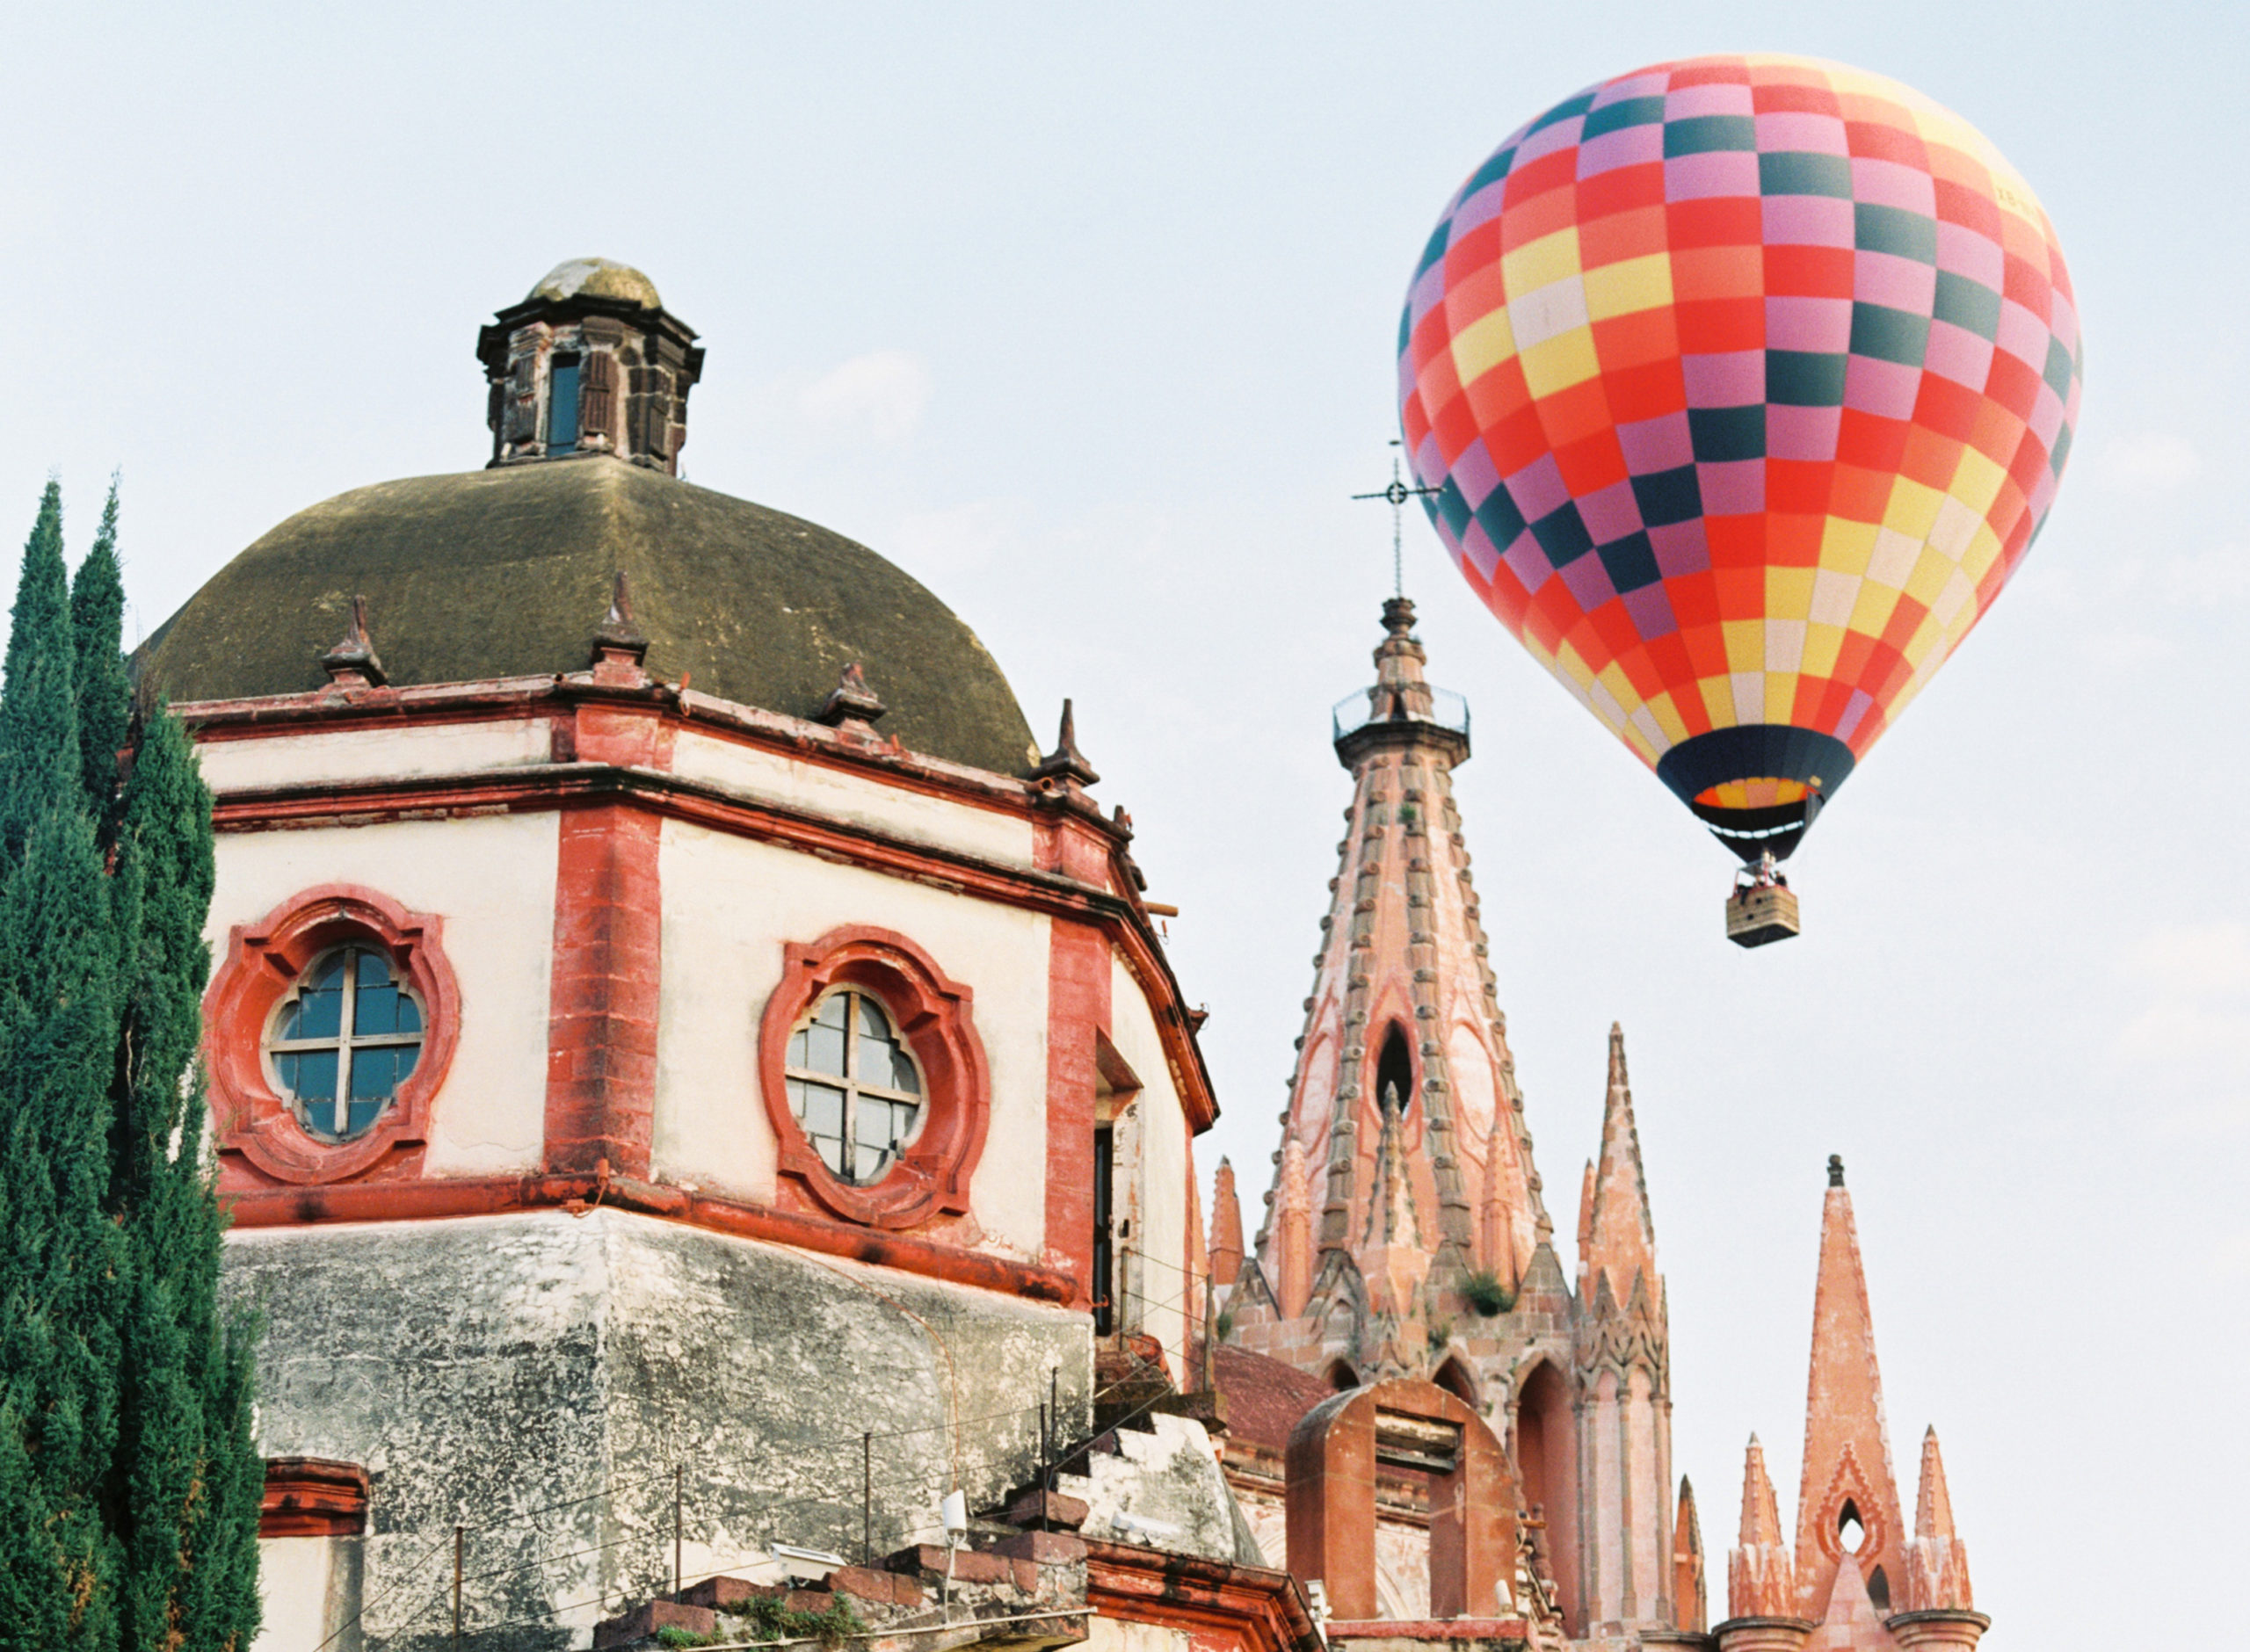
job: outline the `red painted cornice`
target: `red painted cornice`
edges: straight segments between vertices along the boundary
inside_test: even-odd
[[[383,778],[229,789],[217,797],[214,822],[220,832],[372,824],[401,819],[546,811],[591,800],[616,801],[719,831],[1101,927],[1154,1003],[1168,1066],[1193,1131],[1199,1134],[1216,1121],[1217,1108],[1204,1060],[1189,1028],[1180,989],[1137,895],[1098,887],[1063,873],[998,863],[954,850],[909,841],[863,825],[733,795],[708,785],[656,769],[574,762],[514,766],[468,774]],[[1028,787],[1026,808],[1047,818],[1056,804],[1028,801]]]
[[[1325,1652],[1324,1643],[1301,1584],[1287,1571],[1232,1564],[1195,1556],[1085,1538],[1088,1558],[1088,1605],[1101,1617],[1204,1631],[1195,1644],[1207,1645],[1211,1634],[1230,1636],[1242,1652]]]
[[[946,1245],[639,1180],[590,1174],[329,1185],[221,1196],[236,1228],[258,1229],[313,1226],[333,1222],[436,1220],[560,1207],[579,1215],[597,1207],[611,1207],[972,1286],[1056,1303],[1067,1303],[1075,1293],[1074,1281],[1058,1271],[993,1257]]]

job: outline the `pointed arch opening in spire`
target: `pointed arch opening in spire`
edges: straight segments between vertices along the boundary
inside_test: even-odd
[[[1575,1425],[1569,1382],[1552,1360],[1542,1358],[1518,1387],[1514,1446],[1524,1504],[1543,1525],[1538,1541],[1556,1583],[1566,1619],[1574,1626],[1580,1623],[1577,1495],[1578,1474]]]
[[[1475,1378],[1458,1356],[1449,1356],[1440,1367],[1432,1379],[1436,1385],[1446,1389],[1473,1408],[1482,1409]]]
[[[1398,1115],[1403,1119],[1412,1105],[1416,1091],[1414,1059],[1411,1042],[1401,1025],[1392,1023],[1385,1033],[1378,1057],[1375,1091],[1379,1105],[1389,1105],[1389,1098],[1396,1091]]]

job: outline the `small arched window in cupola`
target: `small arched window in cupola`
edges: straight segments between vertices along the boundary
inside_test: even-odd
[[[548,424],[546,448],[550,456],[574,451],[578,445],[582,359],[577,353],[556,353],[550,364]]]

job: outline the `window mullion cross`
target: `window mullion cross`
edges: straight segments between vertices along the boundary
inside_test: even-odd
[[[857,992],[846,993],[844,1039],[843,1106],[844,1110],[842,1159],[846,1177],[855,1183],[859,1180],[856,1136],[857,1105],[857,1048],[860,1016],[860,997]]]
[[[356,990],[359,956],[356,950],[347,949],[344,958],[344,988],[339,1029],[337,1093],[334,1102],[332,1133],[340,1140],[347,1134],[352,1081],[352,1034],[356,1023]]]

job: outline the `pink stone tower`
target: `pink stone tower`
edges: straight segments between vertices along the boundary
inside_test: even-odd
[[[1771,1485],[1754,1436],[1746,1474],[1741,1543],[1730,1558],[1730,1619],[1715,1631],[1723,1652],[1886,1652],[1891,1648],[1973,1648],[1990,1620],[1973,1608],[1965,1550],[1956,1532],[1934,1430],[1925,1435],[1914,1532],[1905,1529],[1890,1454],[1872,1326],[1853,1212],[1840,1159],[1832,1156],[1823,1217],[1795,1555],[1782,1550]]]
[[[1574,1636],[1635,1640],[1673,1632],[1681,1576],[1700,1580],[1700,1551],[1682,1560],[1674,1544],[1666,1312],[1620,1032],[1612,1029],[1600,1157],[1582,1199],[1579,1285],[1574,1292],[1554,1249],[1450,777],[1470,753],[1466,708],[1428,685],[1411,601],[1386,602],[1374,685],[1338,708],[1333,743],[1354,785],[1274,1170],[1262,1219],[1227,1300],[1234,1343],[1346,1388],[1401,1376],[1433,1380],[1478,1409],[1506,1437],[1521,1477],[1539,1562]],[[1227,1235],[1214,1231],[1213,1257],[1228,1250]]]

